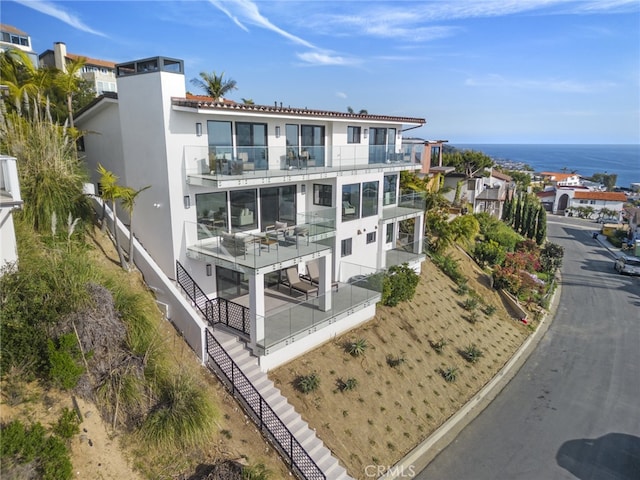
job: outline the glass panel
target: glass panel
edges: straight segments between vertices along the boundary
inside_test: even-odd
[[[220,266],[216,266],[216,274],[217,296],[230,300],[246,294],[248,293],[248,279],[246,278],[244,273],[225,268]]]
[[[313,194],[314,196],[313,201],[314,205],[320,205],[330,207],[332,206],[332,185],[314,184],[314,190]]]
[[[386,155],[385,156],[386,144],[386,128],[370,128],[369,141],[369,163],[384,163]]]
[[[230,212],[231,228],[234,231],[239,231],[257,229],[256,201],[257,191],[254,189],[246,190],[230,191],[231,208]]]
[[[209,152],[209,161],[208,170],[213,173],[228,173],[229,169],[229,164],[232,159],[232,135],[231,122],[223,121],[211,121],[207,121]]]
[[[390,223],[386,225],[386,237],[385,241],[387,244],[393,242],[394,227],[394,223]]]
[[[196,194],[196,201],[197,223],[198,223],[209,229],[218,228],[226,229],[228,225],[227,208],[227,201],[226,192],[218,192],[214,193]],[[198,228],[198,239],[207,238],[206,230]]]
[[[384,187],[383,206],[391,205],[396,203],[397,180],[398,176],[396,175],[385,175],[384,178]]]
[[[432,146],[431,149],[431,160],[430,165],[433,166],[439,166],[440,152],[440,147],[438,146]]]
[[[267,226],[273,226],[278,219],[278,190],[277,186],[272,188],[261,188],[260,193],[261,205],[260,209],[261,213],[261,228],[264,232]]]
[[[236,137],[238,156],[238,160],[244,163],[253,164],[253,170],[267,170],[267,124],[236,122]]]
[[[324,130],[324,126],[302,125],[301,128],[301,138],[302,142],[301,147],[301,155],[305,156],[309,166],[324,166],[324,147],[325,141]]]
[[[375,181],[376,182],[367,182],[363,183],[362,208],[362,217],[366,217],[370,216],[377,215],[378,211],[378,194],[379,182]]]
[[[348,143],[355,143],[359,144],[361,141],[360,142],[361,134],[361,127],[349,126],[348,125],[347,142]]]
[[[360,184],[352,184],[348,185],[343,185],[342,198],[342,221],[347,221],[359,218],[360,208]]]
[[[296,224],[296,185],[291,185],[289,186],[280,187],[279,204],[279,220],[282,222],[286,222],[290,225]]]

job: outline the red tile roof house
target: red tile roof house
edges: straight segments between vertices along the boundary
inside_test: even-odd
[[[571,173],[545,172],[541,172],[540,175],[544,182],[550,183],[556,187],[569,186],[577,186],[582,185],[582,180],[579,174]]]
[[[588,206],[594,208],[593,218],[596,218],[602,209],[606,209],[615,211],[619,217],[623,209],[623,206],[627,199],[625,194],[620,192],[587,191],[583,189],[569,188],[560,188],[555,191],[552,212],[558,214],[567,214],[571,208],[586,207]],[[548,192],[541,192],[545,194]]]

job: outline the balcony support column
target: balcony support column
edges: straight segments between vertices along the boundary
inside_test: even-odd
[[[332,298],[331,263],[332,255],[329,254],[318,259],[319,277],[319,283],[318,287],[320,296],[319,303],[319,309],[322,311],[329,311],[332,307]]]
[[[249,276],[250,322],[250,342],[251,348],[256,355],[259,355],[258,345],[264,346],[265,330],[265,305],[264,282],[264,274],[260,273],[255,273]]]
[[[421,215],[415,218],[414,235],[413,241],[414,243],[413,248],[413,252],[417,254],[422,253],[422,248],[424,241],[424,233],[425,219],[425,215]]]

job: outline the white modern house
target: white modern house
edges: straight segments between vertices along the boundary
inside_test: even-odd
[[[95,172],[98,162],[120,177],[120,184],[136,188],[151,185],[136,201],[134,235],[168,278],[176,281],[213,328],[222,328],[246,342],[264,372],[373,317],[381,292],[375,274],[391,266],[406,263],[418,271],[423,258],[424,202],[418,195],[402,195],[399,189],[400,172],[423,168],[412,144],[402,146],[402,130],[424,125],[422,118],[336,112],[274,105],[250,105],[187,95],[182,60],[157,57],[116,65],[117,95],[104,95],[76,115],[76,125],[85,132],[84,147],[90,171]]]
[[[18,49],[23,51],[30,59],[34,67],[38,67],[38,57],[32,46],[31,38],[29,34],[10,25],[4,24],[0,24],[0,51],[6,51],[12,49]]]
[[[599,215],[600,210],[605,209],[615,212],[620,219],[622,213],[623,207],[627,199],[626,195],[621,192],[614,192],[592,191],[585,188],[576,188],[563,187],[538,193],[541,201],[545,202],[552,213],[567,213],[572,209],[583,207],[591,207],[594,211],[593,218]]]
[[[14,225],[12,213],[15,208],[20,208],[23,203],[20,192],[16,158],[4,155],[0,155],[0,268],[4,267],[8,264],[14,264],[18,259]]]

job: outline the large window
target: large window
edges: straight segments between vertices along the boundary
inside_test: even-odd
[[[244,163],[253,164],[253,169],[258,170],[266,170],[268,162],[267,149],[267,125],[260,123],[254,123],[236,122],[236,137],[238,156],[238,160]]]
[[[347,185],[343,185],[342,194],[342,221],[347,221],[356,219],[360,217],[360,184],[351,184]]]
[[[213,235],[216,229],[227,229],[228,224],[227,207],[227,196],[226,192],[216,192],[212,193],[196,194],[196,208],[198,228],[198,239],[207,238]]]
[[[318,166],[324,166],[324,156],[325,134],[325,130],[324,126],[312,125],[301,125],[301,154],[306,155],[305,152],[308,152],[308,157],[309,165]]]
[[[369,137],[369,163],[384,163],[386,158],[386,138],[387,128],[370,128]]]
[[[351,144],[353,143],[357,144],[361,143],[361,127],[357,126],[348,126],[347,137],[347,143]]]
[[[441,147],[439,146],[432,146],[431,149],[431,153],[430,166],[439,166],[440,160],[440,153]]]
[[[394,224],[392,223],[386,224],[385,241],[387,244],[393,242],[394,232]]]
[[[225,121],[210,121],[207,122],[207,127],[209,151],[209,162],[208,169],[212,172],[222,172],[223,168],[231,161],[233,149],[231,122]]]
[[[230,212],[231,228],[236,231],[249,230],[257,228],[256,201],[256,197],[257,193],[255,189],[230,191]]]
[[[397,174],[392,175],[384,175],[384,185],[383,206],[391,205],[396,203],[397,181],[398,177]]]
[[[363,183],[362,208],[362,217],[367,217],[377,215],[378,211],[378,200],[379,182],[367,182]]]
[[[314,184],[313,187],[313,204],[318,205],[330,207],[332,206],[332,185]]]
[[[281,222],[285,222],[289,225],[296,225],[296,185],[265,188],[260,189],[260,193],[261,205],[260,209],[261,213],[261,229],[265,230],[267,226],[274,226],[276,221]]]

